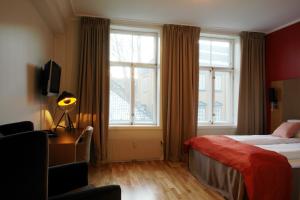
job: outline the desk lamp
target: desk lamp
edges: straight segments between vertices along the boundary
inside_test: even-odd
[[[64,126],[59,125],[64,116],[65,118],[65,125],[67,125],[63,128],[69,129],[69,130],[74,128],[73,124],[69,115],[69,111],[70,111],[74,108],[74,104],[75,106],[77,100],[75,96],[71,93],[64,91],[57,99],[57,106],[64,111],[64,112],[60,118],[55,129],[55,131],[58,126],[62,127]]]

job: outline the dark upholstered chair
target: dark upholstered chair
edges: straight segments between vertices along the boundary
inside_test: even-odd
[[[88,185],[88,167],[87,163],[75,163],[48,168],[48,139],[46,133],[38,131],[29,131],[31,132],[15,133],[0,138],[0,199],[6,200],[17,200],[21,199],[40,200],[121,200],[121,191],[120,186],[114,185],[94,188],[88,187],[83,188]]]
[[[22,121],[20,122],[12,123],[8,124],[0,125],[0,134],[2,134],[4,136],[10,135],[18,133],[23,132],[33,131],[34,130],[34,126],[32,122],[30,121]]]

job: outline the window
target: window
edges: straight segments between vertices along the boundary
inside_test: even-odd
[[[214,112],[215,114],[215,120],[218,121],[222,121],[224,119],[223,116],[224,112],[222,112],[222,105],[223,107],[222,103],[221,103],[217,101],[214,106],[215,110]]]
[[[157,75],[157,65],[158,55],[157,51],[158,43],[158,33],[154,31],[152,32],[133,31],[112,29],[110,35],[110,98],[109,119],[110,125],[156,125],[157,123],[158,104],[157,97],[158,80]]]
[[[215,76],[215,91],[220,91],[221,93],[222,89],[222,76],[221,75],[216,73]]]
[[[198,111],[198,117],[200,120],[201,121],[205,121],[207,117],[206,112],[207,114],[206,108],[207,110],[207,104],[201,101],[200,101],[199,105],[197,106],[199,106]]]
[[[199,90],[206,90],[206,83],[207,79],[206,81],[206,76],[205,72],[201,72],[200,70],[200,75],[199,79],[200,83],[199,84]]]
[[[200,125],[211,124],[234,124],[234,85],[234,69],[235,71],[234,62],[234,39],[227,37],[217,37],[208,35],[206,36],[201,36],[199,41],[200,45],[200,58],[199,95],[198,122]],[[202,105],[206,104],[205,117],[203,113],[204,109]]]

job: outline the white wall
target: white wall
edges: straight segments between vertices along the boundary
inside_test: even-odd
[[[26,0],[1,0],[0,3],[0,124],[19,121],[22,120],[30,120],[34,122],[36,128],[41,128],[41,106],[41,98],[37,90],[36,67],[42,65],[53,56],[53,51],[54,37],[51,31],[43,21],[30,1]]]

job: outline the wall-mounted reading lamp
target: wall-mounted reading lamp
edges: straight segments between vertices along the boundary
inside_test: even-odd
[[[69,111],[73,108],[73,105],[75,105],[77,100],[75,96],[71,93],[65,91],[58,97],[57,102],[58,107],[62,109],[64,112],[61,117],[57,124],[56,128],[55,129],[59,126],[61,127],[63,126],[59,125],[63,117],[65,117],[65,126],[64,128],[68,129],[72,129],[74,128],[73,124],[69,115]]]
[[[275,88],[270,88],[269,91],[269,100],[271,104],[271,111],[273,111],[273,110],[278,108],[278,102],[277,93]]]

